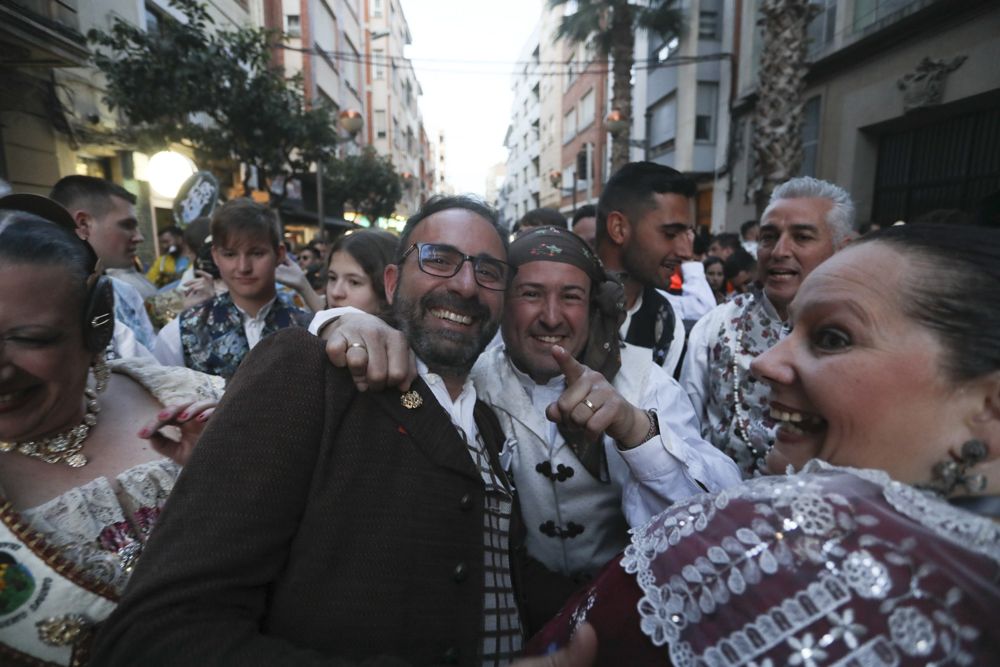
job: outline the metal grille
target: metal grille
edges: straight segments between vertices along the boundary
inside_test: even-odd
[[[872,219],[882,223],[890,223],[899,220],[912,220],[922,214],[938,209],[958,209],[971,213],[983,197],[1000,187],[1000,107],[936,122],[917,128],[884,134],[880,137]]]

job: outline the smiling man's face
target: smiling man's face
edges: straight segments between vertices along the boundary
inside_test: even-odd
[[[778,199],[766,209],[762,218],[758,246],[758,280],[763,284],[766,295],[782,317],[806,276],[834,253],[835,249],[832,233],[826,221],[826,217],[833,205],[831,200],[823,198]]]
[[[386,294],[398,327],[406,336],[415,353],[435,372],[444,375],[466,375],[498,330],[505,292],[485,288],[477,283],[472,262],[464,262],[454,276],[443,277],[426,274],[418,266],[418,252],[412,252],[398,265],[388,265],[385,274]],[[409,240],[413,244],[431,243],[451,246],[466,255],[506,261],[507,255],[497,230],[484,218],[469,210],[454,208],[431,214],[414,228]]]
[[[589,311],[591,280],[584,271],[570,264],[555,262],[535,261],[520,265],[508,295],[502,324],[504,341],[511,359],[519,369],[541,384],[562,373],[551,352],[552,345],[561,345],[572,357],[577,357],[587,343],[589,331]]]

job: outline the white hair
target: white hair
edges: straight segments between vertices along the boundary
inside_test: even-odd
[[[819,198],[829,200],[832,205],[825,221],[831,233],[835,247],[839,249],[854,233],[855,207],[849,193],[841,187],[829,182],[808,176],[802,176],[787,181],[776,187],[772,192],[768,208],[780,200],[804,198]]]

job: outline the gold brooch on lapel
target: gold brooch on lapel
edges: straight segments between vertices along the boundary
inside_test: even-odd
[[[422,406],[423,402],[422,397],[416,391],[412,390],[401,395],[400,401],[403,407],[410,409],[416,409]]]

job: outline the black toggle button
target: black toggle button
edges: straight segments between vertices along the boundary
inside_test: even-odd
[[[458,664],[458,652],[457,648],[453,647],[449,647],[444,653],[442,657],[442,663],[451,665]]]
[[[459,508],[463,511],[467,511],[471,509],[473,505],[472,496],[470,493],[465,493],[461,498],[459,502]]]
[[[457,564],[454,569],[453,574],[453,579],[456,583],[460,583],[466,579],[468,575],[468,569],[466,564],[464,562]]]

